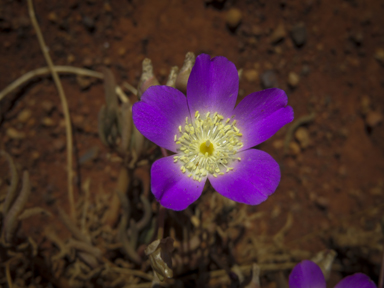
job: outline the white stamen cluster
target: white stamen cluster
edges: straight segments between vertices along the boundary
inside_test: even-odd
[[[182,161],[181,172],[186,173],[195,180],[201,182],[203,177],[211,174],[215,177],[229,172],[235,168],[227,166],[234,160],[241,160],[241,158],[235,156],[237,152],[243,145],[240,138],[242,135],[236,125],[236,120],[231,121],[230,117],[224,121],[224,117],[216,112],[212,116],[209,111],[202,120],[199,111],[196,111],[193,123],[188,123],[188,117],[186,118],[184,127],[179,126],[179,135],[174,135],[174,141],[181,146],[178,149],[178,155],[174,156],[174,162]]]

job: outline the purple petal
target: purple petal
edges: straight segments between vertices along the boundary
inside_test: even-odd
[[[205,177],[200,183],[187,176],[187,173],[182,173],[180,169],[181,165],[179,162],[174,163],[173,156],[162,158],[154,162],[151,169],[151,184],[152,192],[161,205],[169,209],[176,210],[182,210],[187,208],[192,203],[199,198],[203,190],[206,179]]]
[[[318,265],[313,262],[308,260],[304,260],[295,266],[291,273],[289,277],[289,288],[326,288],[326,282],[323,274],[321,270]]]
[[[355,274],[347,277],[341,280],[335,287],[336,288],[376,288],[376,286],[374,282],[366,275],[361,273],[357,273]]]
[[[272,88],[250,94],[243,99],[236,107],[233,112],[237,121],[237,126],[243,135],[243,141],[244,147],[240,150],[245,150],[251,147],[253,147],[263,142],[272,136],[282,127],[293,120],[294,116],[292,107],[286,106],[288,101],[286,94],[282,89]]]
[[[209,55],[201,54],[196,59],[196,61],[190,75],[187,86],[187,99],[191,115],[194,115],[196,111],[199,111],[202,116],[207,112],[213,113],[217,112],[225,117],[230,117],[236,102],[239,86],[239,77],[235,65],[224,57],[215,57],[211,59]]]
[[[280,169],[278,164],[270,155],[263,151],[254,149],[239,152],[236,156],[241,157],[240,161],[237,160],[228,166],[234,167],[234,170],[224,174],[225,175],[220,175],[216,178],[211,175],[208,176],[212,185],[218,193],[234,201],[251,205],[256,205],[266,200],[268,196],[272,194],[278,186],[280,179]]]
[[[186,117],[189,117],[189,113],[186,98],[181,92],[171,87],[165,86],[150,86],[145,92],[142,97],[142,100],[134,104],[132,108],[132,117],[135,125],[140,132],[147,138],[156,144],[171,151],[176,152],[177,145],[174,141],[174,135],[178,133],[178,127],[184,125]]]

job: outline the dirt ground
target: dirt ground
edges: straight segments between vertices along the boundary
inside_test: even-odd
[[[99,72],[107,66],[132,102],[137,98],[123,86],[124,81],[138,87],[143,59],[151,58],[156,78],[164,85],[172,65],[181,67],[187,52],[225,56],[243,71],[240,83],[239,100],[252,92],[269,87],[278,87],[285,90],[295,114],[294,122],[281,129],[275,136],[257,147],[271,154],[281,166],[282,176],[278,189],[268,200],[257,206],[230,203],[207,186],[203,196],[184,212],[165,211],[165,235],[175,238],[174,279],[164,285],[179,287],[234,287],[249,275],[253,263],[260,264],[262,287],[283,287],[292,265],[304,259],[310,259],[320,251],[331,249],[337,253],[328,282],[330,288],[344,276],[357,272],[365,272],[378,284],[383,251],[384,167],[384,133],[383,124],[384,102],[384,5],[382,1],[366,0],[318,0],[158,1],[154,0],[110,1],[88,0],[49,1],[35,0],[35,12],[54,64],[85,68]],[[103,81],[93,77],[81,77],[70,73],[59,74],[68,102],[72,122],[74,143],[74,185],[79,227],[83,219],[82,232],[89,236],[90,242],[102,255],[93,262],[74,244],[61,256],[55,257],[75,236],[64,222],[60,209],[70,214],[67,192],[66,139],[63,109],[54,83],[49,75],[34,77],[0,100],[0,148],[11,156],[21,177],[23,170],[29,170],[31,189],[26,208],[39,207],[45,210],[22,221],[10,243],[0,245],[0,286],[5,287],[11,278],[15,287],[107,287],[151,287],[152,269],[143,251],[152,238],[159,207],[150,192],[151,224],[141,232],[135,249],[142,259],[139,263],[131,260],[117,235],[124,213],[118,206],[111,207],[124,158],[115,149],[103,145],[98,135],[98,114],[105,101]],[[1,0],[0,8],[0,91],[28,71],[47,66],[30,20],[26,1]],[[161,150],[149,143],[138,167],[130,170],[131,179],[128,197],[132,206],[133,218],[138,221],[145,212],[139,196],[146,188],[150,163],[161,156]],[[6,157],[0,157],[0,203],[4,202],[11,178]],[[101,219],[111,209],[118,209],[118,219],[106,228]],[[241,12],[239,19],[227,19],[234,8]]]

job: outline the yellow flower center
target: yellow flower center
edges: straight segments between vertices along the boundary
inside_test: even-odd
[[[228,166],[235,160],[242,160],[235,155],[244,144],[240,141],[242,135],[236,125],[236,121],[229,118],[224,121],[224,117],[216,112],[212,116],[209,111],[203,119],[198,111],[196,111],[193,123],[189,123],[188,118],[186,118],[184,128],[180,125],[179,128],[179,135],[174,136],[175,142],[180,145],[178,149],[178,155],[174,156],[174,162],[182,161],[181,171],[191,177],[195,180],[200,181],[209,174],[215,177],[231,171],[235,168]]]
[[[213,144],[208,140],[207,141],[201,144],[200,147],[200,151],[204,156],[206,152],[207,154],[208,152],[208,156],[211,156],[213,154],[214,150]]]

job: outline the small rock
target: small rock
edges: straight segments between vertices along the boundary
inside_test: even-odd
[[[50,114],[52,111],[54,107],[54,104],[51,102],[46,100],[42,102],[41,105],[44,111],[48,114]]]
[[[18,114],[17,119],[20,123],[24,123],[28,121],[32,114],[32,111],[29,109],[25,109],[23,110]]]
[[[292,39],[294,43],[297,47],[302,47],[306,42],[307,38],[307,34],[306,27],[304,23],[299,23],[292,27],[291,33],[290,34]]]
[[[104,11],[108,13],[111,12],[112,12],[112,8],[110,4],[107,2],[105,3],[104,4]]]
[[[327,198],[323,197],[316,197],[315,202],[317,206],[318,204],[319,208],[323,209],[327,209],[329,206],[329,200]]]
[[[362,43],[364,38],[363,33],[360,31],[356,31],[358,32],[354,32],[350,34],[349,39],[357,46],[361,46]]]
[[[338,174],[343,177],[347,176],[347,170],[346,166],[342,165],[343,166],[340,166],[338,170]]]
[[[277,78],[275,72],[272,70],[268,70],[263,73],[262,72],[261,79],[261,83],[263,87],[267,89],[267,88],[271,88],[279,86],[278,85]]]
[[[284,144],[284,141],[282,140],[275,140],[272,144],[273,147],[278,150],[282,148],[283,148]]]
[[[67,57],[67,63],[71,64],[72,63],[74,62],[75,58],[73,54],[69,54]]]
[[[31,156],[31,157],[33,160],[37,160],[40,156],[40,153],[37,151],[32,151]]]
[[[103,59],[103,64],[106,66],[110,66],[112,62],[111,58],[107,57]]]
[[[380,123],[381,123],[383,119],[383,115],[380,112],[376,111],[369,111],[367,114],[365,121],[367,125],[367,126],[372,128],[376,126]]]
[[[310,68],[308,64],[304,64],[302,67],[302,69],[301,73],[303,76],[307,76],[310,72]]]
[[[46,117],[44,119],[43,117],[42,123],[43,125],[49,127],[54,126],[54,120],[53,122],[52,118]]]
[[[243,73],[244,76],[247,81],[251,82],[255,82],[259,77],[259,76],[258,72],[254,69],[247,69],[249,70],[245,70]]]
[[[96,146],[94,146],[89,149],[83,154],[81,156],[79,159],[79,164],[84,164],[86,163],[94,160],[97,159],[99,152],[99,148]]]
[[[85,119],[83,115],[75,115],[73,116],[72,117],[72,121],[74,126],[81,128],[85,123],[84,124],[85,120],[84,122]]]
[[[91,86],[92,82],[90,78],[85,76],[77,75],[76,78],[77,83],[80,87],[82,90],[86,90],[87,89]]]
[[[282,23],[280,23],[275,29],[272,33],[270,37],[270,41],[272,44],[276,44],[281,41],[286,37],[286,33],[284,24]]]
[[[119,57],[120,56],[124,56],[126,53],[126,49],[124,47],[120,47],[118,50]]]
[[[364,95],[361,100],[361,112],[363,116],[367,115],[367,114],[370,110],[371,105],[371,101],[369,97],[370,96]]]
[[[301,148],[305,149],[310,145],[310,141],[309,134],[307,129],[303,127],[299,127],[296,131],[295,134],[295,138],[299,141]]]
[[[25,137],[26,136],[24,132],[19,131],[14,128],[11,127],[6,130],[6,132],[7,136],[12,139],[18,140],[20,139],[24,139]]]
[[[263,31],[261,27],[257,25],[253,25],[251,29],[252,34],[257,37],[262,35],[263,33]]]
[[[227,24],[230,29],[236,29],[239,25],[241,22],[242,18],[242,14],[240,10],[236,8],[232,8],[227,12],[226,21]]]
[[[83,61],[83,66],[86,67],[91,67],[93,65],[93,61],[90,57],[86,57]]]
[[[298,83],[299,85],[300,79],[300,78],[298,74],[294,72],[290,72],[288,76],[288,82],[289,86],[291,86],[293,88],[297,87]]]
[[[95,29],[95,23],[94,19],[90,18],[92,17],[84,16],[82,20],[83,25],[87,28],[89,32],[93,32]]]
[[[36,119],[35,118],[31,118],[27,121],[26,126],[27,127],[29,128],[35,125],[36,121]]]
[[[53,141],[52,146],[54,149],[55,150],[59,152],[63,150],[65,147],[66,143],[65,141],[61,139],[58,139]]]
[[[384,65],[384,49],[380,48],[378,49],[377,49],[374,56],[377,61],[382,65]]]
[[[300,147],[296,142],[292,141],[291,143],[290,141],[289,149],[291,154],[295,156],[298,156],[296,155],[300,154],[301,149],[300,148]]]
[[[276,205],[276,207],[275,205],[271,213],[271,218],[273,218],[273,219],[278,217],[281,213],[281,209],[280,205]]]
[[[57,23],[58,19],[57,14],[54,12],[50,12],[48,15],[48,20],[54,23]]]

